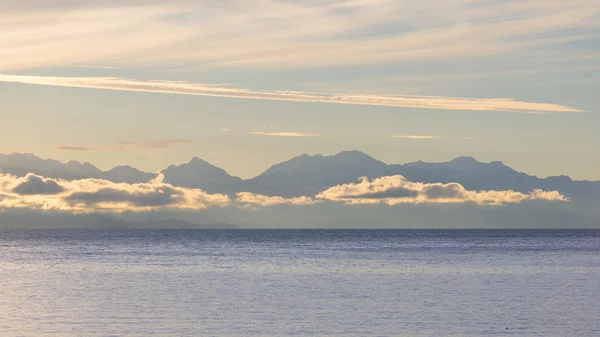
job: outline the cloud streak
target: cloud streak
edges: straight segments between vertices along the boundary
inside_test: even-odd
[[[113,77],[61,77],[14,75],[0,74],[0,82],[5,82],[52,86],[102,89],[111,90],[175,94],[265,100],[359,105],[447,110],[480,111],[525,112],[539,112],[570,113],[583,111],[572,107],[546,103],[525,102],[509,98],[469,98],[434,96],[421,96],[399,95],[394,96],[372,95],[335,94],[293,91],[261,91],[241,88],[221,87],[198,83],[175,81],[144,81]]]
[[[392,138],[412,139],[420,140],[433,139],[447,139],[447,137],[434,136],[422,135],[393,135]]]
[[[74,67],[78,68],[82,68],[99,69],[116,69],[116,67],[107,66],[103,66],[85,65],[79,65]]]
[[[164,183],[162,175],[147,183],[134,184],[118,183],[97,179],[67,180],[46,178],[33,174],[21,177],[0,173],[0,208],[20,208],[53,211],[63,211],[75,213],[112,213],[157,211],[165,209],[172,210],[201,210],[211,207],[225,207],[231,203],[231,199],[223,194],[209,194],[199,189],[183,188]]]
[[[249,134],[254,135],[266,136],[277,137],[319,137],[322,135],[318,134],[303,133],[291,132],[268,132],[252,131],[254,132],[249,132]]]
[[[76,146],[59,146],[58,145],[57,150],[61,151],[78,152],[85,152],[104,151],[108,151],[121,149],[121,148],[114,146],[116,147],[98,147]]]
[[[457,183],[432,183],[428,184],[411,182],[401,175],[384,177],[371,180],[365,177],[361,178],[358,183],[339,185],[326,190],[318,194],[315,198],[324,200],[342,202],[348,204],[386,204],[391,206],[401,204],[440,204],[473,203],[480,205],[499,205],[520,203],[527,200],[540,200],[565,202],[569,200],[557,191],[549,191],[535,190],[528,194],[518,192],[510,190],[506,191],[468,191],[461,185]]]
[[[469,140],[473,140],[476,138],[468,137],[452,138],[441,136],[421,135],[406,135],[403,134],[399,135],[393,135],[392,138],[402,139],[421,140],[427,140],[446,139],[450,139]]]

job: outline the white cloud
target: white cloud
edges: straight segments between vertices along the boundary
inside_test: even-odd
[[[316,93],[293,91],[261,91],[239,88],[210,86],[206,84],[175,81],[144,81],[110,77],[61,77],[12,75],[0,74],[0,82],[7,82],[56,86],[90,88],[129,91],[166,93],[175,94],[237,98],[286,101],[343,104],[397,107],[451,110],[484,111],[535,112],[579,112],[582,111],[571,107],[554,104],[518,101],[510,98],[462,98],[435,96],[404,96],[360,95]]]
[[[44,210],[66,211],[76,213],[106,212],[112,213],[153,211],[163,209],[178,209],[201,210],[210,207],[226,207],[232,202],[228,196],[221,194],[209,194],[199,189],[183,188],[164,183],[162,175],[150,182],[137,184],[117,183],[96,179],[71,180],[49,179],[32,174],[22,177],[18,177],[0,173],[0,208],[22,208]]]
[[[481,205],[498,205],[518,203],[529,200],[568,201],[566,197],[556,191],[547,191],[535,190],[528,194],[518,192],[510,190],[506,191],[468,191],[461,185],[457,183],[450,183],[446,184],[436,183],[427,184],[411,182],[402,176],[397,175],[374,179],[370,181],[365,176],[357,183],[338,185],[320,193],[315,197],[318,199],[343,202],[349,204],[386,204],[390,205],[405,204],[438,203],[475,203]]]
[[[236,202],[240,208],[249,209],[255,209],[261,207],[267,207],[283,205],[288,205],[301,206],[312,205],[316,203],[316,202],[313,198],[304,196],[295,198],[285,198],[278,196],[267,196],[258,194],[254,194],[249,192],[242,192],[237,194]]]
[[[286,137],[319,137],[322,135],[318,134],[299,133],[295,132],[268,132],[253,131],[248,134],[265,136]]]
[[[147,183],[134,184],[118,183],[97,179],[67,180],[46,178],[33,174],[21,177],[0,173],[0,209],[18,208],[79,213],[106,213],[143,212],[161,210],[201,210],[211,207],[226,207],[232,205],[232,200],[225,194],[211,194],[199,189],[179,187],[164,183],[162,175]],[[304,196],[293,198],[261,195],[248,192],[237,193],[233,204],[242,209],[255,209],[285,205],[294,206],[310,206],[324,201],[337,202],[348,204],[385,204],[390,205],[432,203],[474,203],[480,205],[499,205],[519,203],[527,200],[568,201],[566,197],[556,191],[535,190],[528,194],[512,191],[469,191],[457,183],[442,184],[438,183],[427,184],[410,182],[401,176],[391,176],[370,180],[361,177],[360,182],[332,187],[318,194],[314,197]]]

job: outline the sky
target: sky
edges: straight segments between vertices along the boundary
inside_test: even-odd
[[[600,180],[600,115],[600,7],[595,0],[487,0],[409,1],[389,0],[283,1],[268,0],[188,1],[37,0],[22,1],[0,0],[0,153],[27,152],[51,159],[88,161],[104,169],[126,164],[152,172],[199,157],[244,178],[257,175],[273,164],[301,154],[331,154],[354,148],[390,164],[420,160],[436,162],[469,155],[483,161],[500,160],[515,169],[542,177],[565,174],[575,179]]]

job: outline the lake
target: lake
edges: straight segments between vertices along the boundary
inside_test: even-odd
[[[600,336],[600,230],[0,230],[0,330],[2,336],[389,336]]]

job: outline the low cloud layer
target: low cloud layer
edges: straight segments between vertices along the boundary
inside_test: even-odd
[[[0,173],[0,208],[20,208],[44,210],[66,211],[76,213],[85,213],[100,212],[113,213],[151,211],[166,209],[177,209],[200,210],[210,207],[226,207],[232,202],[228,196],[221,194],[209,194],[199,189],[183,188],[164,183],[161,176],[154,180],[147,183],[136,184],[118,183],[96,179],[71,180],[49,179],[33,174],[21,177]]]
[[[13,189],[12,187],[12,192],[21,195],[55,195],[60,193],[64,191],[64,188],[55,181],[51,179],[44,178],[36,175],[31,174],[22,179]]]
[[[317,202],[313,198],[304,196],[295,198],[285,198],[278,196],[268,196],[246,192],[242,192],[236,194],[236,202],[239,208],[248,209],[255,209],[261,207],[267,207],[285,205],[303,206],[315,204]]]
[[[436,183],[427,184],[411,182],[402,176],[398,175],[369,180],[365,177],[361,178],[358,183],[339,185],[317,194],[316,198],[325,200],[342,202],[348,204],[386,204],[390,205],[405,204],[440,203],[474,203],[480,205],[499,205],[520,203],[527,200],[568,201],[566,197],[557,191],[549,191],[535,190],[528,194],[512,191],[468,191],[461,185],[457,183],[450,183],[446,184]]]
[[[419,96],[399,95],[391,96],[375,95],[318,93],[293,91],[261,91],[239,88],[210,86],[206,84],[176,81],[144,81],[113,77],[55,77],[0,74],[0,82],[6,82],[68,87],[92,88],[112,90],[146,92],[168,93],[173,94],[207,96],[267,100],[307,102],[379,106],[450,110],[481,111],[536,112],[552,112],[556,113],[577,112],[582,111],[571,107],[553,104],[517,101],[509,98],[467,98],[432,96]]]
[[[362,177],[358,183],[339,185],[328,189],[313,197],[309,196],[290,198],[263,195],[246,192],[237,193],[233,202],[229,196],[222,194],[211,194],[199,189],[179,187],[164,183],[162,174],[150,182],[136,184],[118,183],[97,179],[67,180],[46,178],[31,173],[23,177],[0,173],[0,209],[16,208],[81,213],[107,213],[140,212],[163,210],[201,210],[211,207],[225,207],[234,205],[239,208],[248,210],[286,205],[291,206],[307,206],[326,201],[348,204],[380,204],[395,205],[399,204],[446,203],[474,203],[480,205],[495,205],[514,204],[529,200],[568,201],[566,197],[556,191],[535,190],[528,194],[512,191],[469,191],[457,183],[434,183],[428,184],[411,182],[400,176],[391,176],[370,180]]]
[[[100,146],[96,147],[84,146],[71,146],[67,145],[59,146],[56,148],[61,151],[82,152],[112,151],[124,150],[129,149],[142,149],[146,150],[153,149],[169,149],[176,145],[180,144],[184,144],[191,143],[191,141],[186,139],[163,139],[161,140],[153,140],[141,142],[132,142],[120,141],[117,145],[109,146]]]

